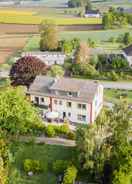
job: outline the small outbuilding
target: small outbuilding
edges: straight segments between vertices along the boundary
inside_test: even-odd
[[[100,18],[101,16],[101,12],[100,14],[99,10],[86,10],[85,13],[84,17],[88,18],[92,17],[90,18]]]
[[[132,44],[127,47],[123,49],[123,54],[124,56],[127,60],[129,64],[129,66],[131,66],[132,68]]]

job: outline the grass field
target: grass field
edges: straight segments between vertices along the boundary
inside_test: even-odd
[[[24,24],[39,24],[44,20],[48,19],[52,20],[58,25],[67,25],[84,24],[100,24],[102,23],[102,19],[100,18],[68,18],[64,18],[45,16],[37,15],[37,11],[36,13],[34,12],[17,11],[12,10],[6,11],[8,10],[0,10],[0,23],[7,23]]]
[[[119,49],[120,44],[118,43],[114,43],[108,42],[108,40],[110,37],[114,37],[116,38],[121,34],[122,34],[126,32],[130,32],[132,35],[132,30],[131,28],[127,28],[125,29],[110,30],[98,31],[76,31],[76,33],[74,32],[69,31],[67,32],[61,32],[59,33],[59,37],[62,39],[67,39],[78,38],[82,41],[87,41],[88,39],[89,38],[95,41],[96,41],[96,45],[97,47],[101,47],[107,50],[114,50]],[[39,43],[40,37],[38,36],[32,36],[27,43],[24,49],[25,51],[38,50],[39,48]]]
[[[19,184],[56,184],[56,177],[52,172],[52,164],[55,160],[59,159],[66,160],[71,160],[74,155],[75,158],[75,153],[73,148],[64,147],[62,146],[44,145],[23,144],[19,144],[17,147],[13,145],[12,152],[14,152],[15,159],[15,163],[11,166],[16,168],[20,174],[21,176],[21,180],[20,178]],[[40,174],[29,177],[24,173],[23,168],[23,163],[24,159],[28,159],[27,158],[31,159],[35,159],[40,160],[41,164],[42,164],[43,172]]]
[[[132,91],[120,90],[109,89],[105,89],[104,92],[104,100],[107,101],[115,103],[118,103],[120,100],[120,98],[124,99],[125,101],[126,99],[129,104],[132,104]]]

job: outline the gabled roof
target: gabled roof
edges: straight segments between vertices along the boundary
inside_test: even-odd
[[[132,56],[132,44],[127,47],[122,50],[127,54],[125,55]]]
[[[35,94],[48,96],[55,97],[72,100],[79,101],[87,102],[92,102],[98,89],[99,83],[95,81],[90,80],[86,80],[69,78],[60,78],[56,79],[51,77],[43,76],[37,76],[33,83],[30,87],[28,93],[31,94]],[[68,96],[67,93],[59,93],[60,91],[65,92],[70,92],[77,93],[77,96]],[[57,93],[54,91],[58,91],[58,93]]]

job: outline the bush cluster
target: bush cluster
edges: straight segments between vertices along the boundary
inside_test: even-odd
[[[75,134],[74,132],[70,130],[68,123],[65,123],[60,126],[54,125],[53,124],[46,126],[43,124],[38,124],[34,125],[34,127],[32,129],[33,134],[38,135],[42,135],[43,133],[47,136],[50,137],[61,136],[65,136],[66,138],[74,140],[75,138]]]
[[[75,133],[74,132],[70,130],[69,125],[66,123],[64,123],[64,124],[60,126],[52,125],[48,125],[45,130],[45,134],[49,137],[60,136],[65,136],[66,138],[74,140],[75,138]]]
[[[25,159],[23,164],[24,170],[25,172],[29,172],[32,171],[34,173],[38,173],[42,171],[42,167],[39,160]]]

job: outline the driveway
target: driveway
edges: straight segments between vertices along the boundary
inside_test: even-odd
[[[105,87],[103,88],[110,89],[115,89],[128,90],[132,90],[132,82],[110,82],[106,81],[108,82],[101,81],[101,84]]]
[[[51,138],[43,136],[39,136],[41,137],[33,137],[33,141],[37,144],[47,144],[56,145],[60,145],[68,147],[75,147],[76,145],[75,141],[74,140],[70,140],[58,137]],[[22,136],[19,138],[20,142],[28,142],[32,141],[32,137],[28,136]]]

